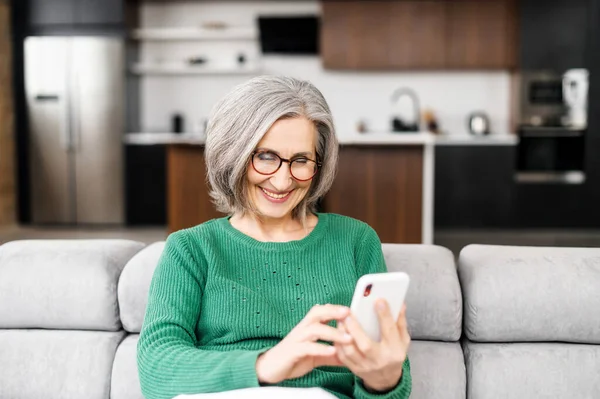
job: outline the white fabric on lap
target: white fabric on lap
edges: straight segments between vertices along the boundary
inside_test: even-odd
[[[251,388],[215,393],[187,395],[179,395],[174,399],[272,399],[278,399],[282,398],[291,399],[303,399],[307,398],[316,399],[337,399],[335,396],[320,388],[295,388],[273,387],[260,387],[256,388]]]

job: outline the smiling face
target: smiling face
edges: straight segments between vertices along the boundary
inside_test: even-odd
[[[264,175],[256,171],[250,162],[247,172],[248,190],[248,197],[254,208],[262,218],[279,219],[291,217],[292,212],[308,193],[311,186],[312,180],[300,181],[294,178],[290,172],[290,165],[284,161],[278,171],[270,175]],[[265,151],[276,154],[282,158],[291,160],[300,159],[297,164],[306,164],[302,160],[316,160],[316,130],[314,124],[307,119],[302,117],[283,119],[276,121],[263,137],[255,150],[260,151]],[[269,160],[269,154],[265,154],[262,159]]]

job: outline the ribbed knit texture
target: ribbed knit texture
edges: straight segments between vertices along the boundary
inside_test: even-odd
[[[318,214],[318,223],[311,233],[302,240],[281,243],[257,241],[235,229],[226,218],[217,219],[170,235],[152,280],[144,323],[138,345],[138,366],[142,392],[147,399],[166,399],[181,394],[217,392],[259,386],[255,366],[258,355],[277,344],[306,314],[313,305],[330,303],[349,306],[356,282],[362,274],[386,271],[380,240],[374,230],[364,223],[347,217],[331,214]],[[341,398],[408,398],[412,387],[409,359],[404,363],[402,380],[393,391],[385,394],[369,394],[362,384],[348,369],[341,367],[322,367],[298,379],[284,381],[277,385],[293,387],[321,387]]]

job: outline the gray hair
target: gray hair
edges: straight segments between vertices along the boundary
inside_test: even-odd
[[[293,211],[293,217],[305,221],[308,212],[314,212],[319,199],[327,193],[333,183],[337,169],[338,153],[338,144],[329,107],[321,92],[310,82],[289,77],[273,76],[259,76],[237,86],[216,104],[212,110],[207,128],[205,151],[205,158],[211,198],[219,211],[227,214],[252,212],[256,211],[248,200],[246,175],[252,153],[265,134],[277,120],[287,118],[304,117],[313,122],[318,133],[316,153],[321,166],[311,185],[309,192]]]

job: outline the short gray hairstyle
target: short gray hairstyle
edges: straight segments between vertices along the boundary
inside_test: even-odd
[[[338,156],[338,145],[331,113],[323,94],[310,82],[287,77],[269,75],[256,77],[237,86],[218,102],[211,111],[206,133],[205,158],[211,198],[219,211],[227,214],[252,212],[256,211],[248,200],[246,175],[252,153],[265,134],[277,120],[303,116],[313,122],[317,132],[316,156],[321,166],[311,185],[309,192],[293,211],[293,217],[305,221],[308,212],[315,212],[317,203],[329,190],[336,176]]]

